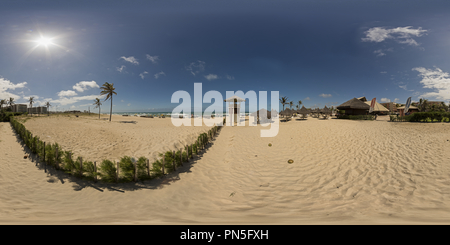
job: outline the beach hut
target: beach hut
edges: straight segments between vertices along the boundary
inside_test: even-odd
[[[280,115],[285,117],[286,121],[292,116],[293,112],[291,109],[287,108],[285,110],[280,112]]]
[[[414,106],[410,106],[407,113],[408,115],[412,114],[416,112],[419,112],[419,108]],[[405,116],[404,109],[405,111],[405,106],[400,106],[402,107],[398,107],[397,110],[399,112],[399,116]]]
[[[329,115],[331,115],[331,110],[325,106],[322,110],[319,111],[322,113],[322,114],[324,118],[328,118]]]
[[[241,114],[240,110],[241,102],[245,102],[245,99],[243,99],[235,95],[231,97],[230,97],[223,101],[228,102],[228,108],[227,112],[230,116],[233,115],[234,115],[234,122],[238,122],[238,118],[240,118],[240,114]],[[244,109],[245,111],[245,108]]]
[[[306,115],[310,113],[309,112],[303,105],[302,108],[296,111],[298,113],[296,114],[301,114],[303,119],[304,119],[308,116]]]
[[[388,114],[389,112],[389,110],[384,106],[376,101],[375,100],[375,104],[374,108],[373,113],[378,114]],[[371,101],[367,101],[366,97],[361,97],[357,99],[365,103],[370,107],[371,103]]]
[[[345,111],[345,115],[364,115],[368,114],[369,108],[370,110],[370,105],[369,105],[362,101],[356,98],[354,98],[350,100],[345,102],[337,107],[338,110],[343,110]]]

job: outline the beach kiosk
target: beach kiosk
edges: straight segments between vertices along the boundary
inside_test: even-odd
[[[227,107],[227,113],[229,117],[227,117],[232,119],[232,121],[230,122],[226,122],[227,125],[229,125],[233,126],[235,122],[238,123],[238,119],[240,119],[240,110],[241,102],[245,102],[245,99],[243,99],[237,96],[232,96],[223,101],[228,102]]]

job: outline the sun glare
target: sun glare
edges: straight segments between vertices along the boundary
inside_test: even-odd
[[[42,37],[36,41],[40,47],[42,45],[47,47],[49,45],[53,44],[52,40],[50,38],[46,38]]]

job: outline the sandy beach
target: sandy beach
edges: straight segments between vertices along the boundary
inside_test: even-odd
[[[225,126],[207,149],[189,163],[162,178],[138,183],[112,184],[87,182],[46,167],[35,158],[22,159],[30,151],[21,144],[9,123],[0,123],[0,224],[7,224],[450,224],[450,123],[392,123],[379,117],[378,121],[358,121],[333,119],[321,120],[314,118],[281,122],[278,136],[271,138],[260,138],[262,126],[250,127]],[[45,117],[28,119],[24,125],[34,134],[49,142],[57,142],[64,148],[95,162],[105,158],[116,160],[125,155],[155,157],[162,151],[178,149],[194,140],[201,133],[207,131],[209,127],[174,127],[169,119],[113,116],[112,122],[94,117]]]

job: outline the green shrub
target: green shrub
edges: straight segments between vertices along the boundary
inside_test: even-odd
[[[440,122],[441,120],[442,122],[443,118],[450,118],[450,112],[416,112],[409,116],[411,117],[410,122],[426,122],[428,117],[432,122],[435,119]]]
[[[95,170],[95,168],[93,162],[89,161],[84,161],[83,164],[83,172],[85,172],[86,173],[88,178],[91,179],[93,179],[96,178],[94,177],[99,175]]]
[[[100,170],[99,174],[101,177],[102,181],[108,182],[112,182],[116,181],[116,176],[117,170],[113,162],[109,160],[103,160],[101,164],[100,165],[99,170]]]
[[[67,171],[66,172],[72,173],[74,169],[76,169],[75,165],[75,161],[72,159],[72,155],[73,155],[71,151],[61,151],[62,154],[60,155],[63,157],[62,161],[63,165],[63,169]]]
[[[135,169],[133,161],[134,159],[128,156],[125,156],[120,159],[119,164],[120,172],[123,177],[123,180],[126,181],[133,181],[134,179]]]
[[[340,115],[339,114],[338,119],[342,119],[357,120],[374,120],[374,116],[372,115]]]
[[[147,158],[143,157],[140,157],[137,162],[138,178],[142,180],[144,179],[148,179],[151,177],[148,175],[147,168]]]
[[[0,113],[0,122],[11,122],[11,119],[15,117],[16,116],[25,115],[23,114],[27,115],[25,113],[19,112],[11,112],[2,110]]]
[[[152,166],[151,170],[153,174],[152,176],[156,177],[162,175],[162,160],[156,160],[152,165]]]

